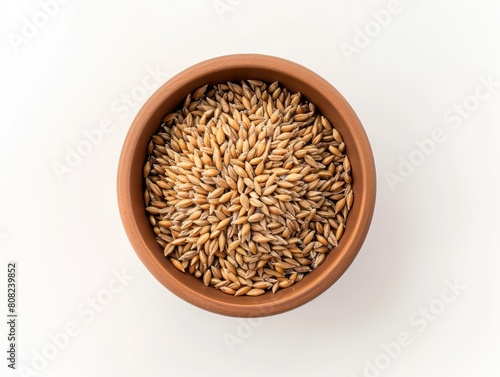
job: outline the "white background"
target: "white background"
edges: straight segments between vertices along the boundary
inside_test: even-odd
[[[402,0],[386,26],[377,28],[372,12],[387,9],[389,1],[230,1],[194,0],[188,1],[68,1],[43,18],[39,1],[1,1],[0,162],[0,313],[5,323],[7,261],[18,261],[18,327],[17,364],[33,370],[19,375],[61,376],[250,376],[273,375],[300,376],[500,376],[500,319],[499,192],[500,86],[493,86],[486,100],[471,99],[482,78],[500,82],[500,2],[493,0]],[[333,287],[305,306],[284,314],[252,322],[207,313],[177,298],[157,282],[140,263],[126,237],[119,218],[116,196],[116,170],[121,147],[132,119],[146,99],[139,88],[150,69],[162,71],[156,87],[190,65],[215,56],[244,52],[276,55],[304,65],[329,80],[347,99],[360,117],[372,144],[377,167],[378,189],[376,210],[368,238],[353,265]],[[96,128],[108,118],[114,127],[80,162],[58,179],[52,167],[66,163],[67,154],[86,138],[82,133]],[[437,129],[444,130],[446,141],[435,145],[429,156],[413,154],[420,164],[391,189],[385,174],[398,174],[399,161],[418,149],[414,141],[430,138]],[[476,109],[456,127],[442,118],[448,110],[465,101]],[[355,45],[356,29],[371,28],[370,44],[348,57],[340,46]],[[7,325],[0,326],[0,376],[17,375],[6,367]],[[440,297],[446,281],[467,287],[451,303],[443,304]],[[40,24],[30,37],[12,44],[15,33],[20,38],[26,21]],[[66,341],[59,333],[59,349],[51,338],[73,323],[79,333]],[[393,343],[401,332],[410,336],[411,344],[384,351],[383,345]],[[95,311],[85,302],[97,296],[112,301]],[[134,90],[137,101],[118,111],[116,105]],[[419,310],[430,307],[436,314],[431,322],[422,318]],[[134,279],[117,285],[114,275],[123,271]],[[111,281],[121,290],[109,297],[105,291]],[[44,352],[52,358],[44,363],[36,355]]]

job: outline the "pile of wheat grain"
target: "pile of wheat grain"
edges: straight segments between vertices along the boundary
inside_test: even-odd
[[[164,250],[164,254],[178,270],[191,273],[209,285],[231,295],[259,296],[269,290],[275,292],[300,281],[309,272],[320,265],[342,237],[353,197],[350,161],[345,153],[346,147],[340,134],[300,93],[293,94],[276,82],[268,84],[258,80],[246,80],[239,84],[229,83],[201,87],[188,96],[178,110],[165,116],[159,130],[148,144],[147,161],[144,167],[146,208],[158,242]]]

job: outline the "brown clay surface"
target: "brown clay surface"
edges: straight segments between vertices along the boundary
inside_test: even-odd
[[[122,221],[130,242],[140,259],[157,280],[179,297],[201,308],[224,315],[242,317],[256,317],[273,315],[293,309],[315,298],[337,281],[353,261],[365,240],[371,221],[375,205],[376,181],[374,161],[370,145],[365,132],[358,118],[348,103],[334,87],[321,77],[304,67],[292,62],[275,57],[252,54],[241,54],[220,57],[205,61],[189,68],[175,76],[156,91],[139,111],[130,128],[123,147],[118,170],[118,201]],[[340,132],[346,144],[346,149],[352,168],[354,203],[349,215],[346,229],[338,247],[333,249],[322,264],[297,284],[273,294],[269,292],[259,297],[232,297],[211,287],[207,287],[198,279],[188,273],[181,273],[163,256],[162,249],[157,243],[146,213],[143,200],[143,180],[142,171],[146,158],[146,149],[151,136],[158,129],[163,115],[176,109],[183,99],[191,92],[202,85],[231,81],[239,81],[244,79],[257,79],[269,82],[278,81],[292,92],[301,92]]]

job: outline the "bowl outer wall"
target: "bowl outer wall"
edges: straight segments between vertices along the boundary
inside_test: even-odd
[[[373,156],[367,136],[358,118],[349,104],[334,87],[318,75],[302,66],[284,59],[264,55],[250,54],[240,54],[215,58],[196,64],[173,77],[156,91],[147,101],[137,114],[128,133],[121,153],[118,171],[118,201],[122,222],[132,246],[143,263],[156,279],[177,296],[203,309],[224,315],[240,317],[259,317],[281,313],[297,307],[315,298],[337,281],[353,261],[365,240],[373,215],[376,191],[376,176]],[[352,167],[354,202],[348,217],[347,226],[338,247],[329,253],[322,265],[304,277],[301,282],[272,294],[268,293],[257,297],[232,297],[211,287],[206,287],[196,278],[187,273],[181,273],[163,256],[161,247],[157,244],[144,208],[143,195],[143,166],[146,160],[146,148],[151,136],[158,130],[164,114],[175,110],[188,94],[203,85],[251,78],[259,79],[268,82],[278,81],[292,92],[301,92],[341,133],[346,144],[346,151]]]

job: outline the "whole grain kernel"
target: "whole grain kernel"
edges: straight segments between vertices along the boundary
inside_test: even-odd
[[[201,86],[186,97],[179,108],[165,115],[157,132],[151,137],[143,170],[145,210],[154,233],[164,255],[179,272],[193,274],[204,284],[229,295],[258,297],[268,292],[274,293],[298,283],[328,258],[343,237],[349,212],[355,203],[352,187],[352,165],[346,154],[347,147],[339,130],[318,112],[317,108],[299,93],[292,93],[276,81],[271,84],[258,80],[247,80],[240,83],[224,83]]]

